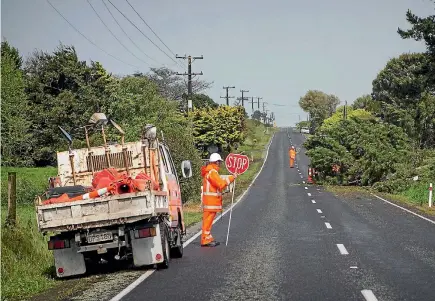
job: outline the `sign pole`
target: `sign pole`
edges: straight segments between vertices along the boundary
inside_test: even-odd
[[[232,215],[232,211],[233,207],[234,199],[236,184],[236,180],[235,178],[234,183],[232,195],[232,199],[230,211],[229,221],[227,233],[226,241],[226,245],[227,247],[228,242],[230,227]]]
[[[236,154],[230,153],[227,157],[225,161],[226,167],[229,172],[234,175],[235,174],[240,175],[244,173],[249,167],[249,157],[245,155],[240,154]],[[228,245],[228,241],[231,222],[232,216],[232,212],[234,204],[234,200],[236,185],[236,179],[234,179],[233,191],[232,192],[232,197],[228,227],[226,241],[226,246]]]

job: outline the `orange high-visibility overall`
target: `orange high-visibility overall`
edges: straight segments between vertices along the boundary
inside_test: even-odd
[[[296,156],[296,151],[294,149],[290,149],[289,151],[290,167],[292,168],[294,167],[294,163]]]
[[[235,180],[234,176],[230,176],[225,180],[221,178],[218,172],[219,168],[217,164],[211,163],[206,166],[202,167],[201,173],[203,177],[202,197],[203,211],[203,221],[202,226],[201,245],[205,245],[215,241],[211,234],[212,224],[217,212],[222,211],[222,190],[232,182]]]

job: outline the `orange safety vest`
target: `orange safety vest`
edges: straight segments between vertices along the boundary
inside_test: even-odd
[[[206,166],[203,166],[202,171],[203,180],[202,193],[202,202],[204,211],[214,212],[218,212],[222,210],[222,190],[232,182],[234,181],[234,176],[230,176],[226,179],[221,178],[218,172],[219,167],[215,164],[212,163]]]
[[[296,151],[294,149],[290,149],[289,152],[289,157],[293,159],[295,159],[296,155]]]

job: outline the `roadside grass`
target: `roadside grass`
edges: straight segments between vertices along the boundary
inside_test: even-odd
[[[1,167],[1,205],[7,205],[8,172],[16,172],[17,182],[17,204],[33,204],[35,196],[43,193],[47,189],[48,183],[48,177],[57,175],[57,169],[53,167],[35,168],[19,168]]]
[[[381,193],[369,187],[345,186],[337,186],[325,185],[326,190],[340,196],[345,197],[357,197],[363,195],[369,195],[372,193],[393,202],[406,208],[426,215],[435,216],[435,206],[428,207],[428,196],[429,198],[428,186],[423,183],[417,183],[399,194],[395,194]],[[433,200],[434,203],[434,197]]]
[[[47,248],[47,238],[45,238],[38,232],[35,215],[35,208],[31,205],[22,205],[17,207],[17,226],[14,228],[5,228],[4,224],[7,208],[2,205],[1,218],[2,227],[1,240],[1,274],[2,300],[24,300],[53,286],[57,282],[51,276],[53,264],[53,257],[51,253]]]

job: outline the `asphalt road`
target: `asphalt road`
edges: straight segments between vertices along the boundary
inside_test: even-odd
[[[186,247],[183,259],[172,260],[169,270],[155,272],[122,299],[134,301],[145,300],[300,300],[435,300],[435,225],[375,198],[341,199],[312,185],[305,185],[308,161],[302,150],[297,157],[298,168],[289,169],[288,148],[291,141],[299,148],[304,139],[301,134],[282,131],[275,135],[270,148],[268,158],[262,171],[249,191],[233,211],[229,244],[225,248],[225,242],[229,214],[225,215],[222,221],[216,222],[211,232],[222,244],[215,248],[200,248],[198,239]]]

